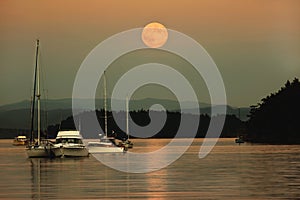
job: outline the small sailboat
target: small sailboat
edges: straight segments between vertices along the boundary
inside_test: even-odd
[[[92,142],[88,142],[87,148],[88,148],[89,153],[121,153],[125,151],[125,149],[124,147],[120,147],[116,145],[114,137],[108,137],[107,132],[107,109],[106,90],[106,82],[105,71],[104,74],[104,100],[105,126],[105,135],[99,134],[100,138],[100,141]]]
[[[238,143],[239,145],[245,142],[244,139],[243,135],[242,135],[239,133],[237,138],[235,139],[235,143]],[[238,108],[238,119],[241,119],[241,115],[240,108]],[[241,131],[240,129],[239,131]]]
[[[88,149],[89,153],[95,154],[96,153],[121,153],[125,151],[126,151],[124,147],[120,147],[116,145],[114,137],[107,137],[107,135],[102,136],[102,134],[99,134],[100,138],[100,141],[92,142],[88,142]]]
[[[129,148],[133,148],[133,142],[129,140],[129,112],[128,97],[126,97],[126,129],[127,139],[120,142],[119,142],[118,146],[123,147],[126,151]]]
[[[239,136],[239,137],[235,139],[235,143],[242,144],[240,143],[244,143],[243,137],[241,136]]]
[[[41,122],[40,101],[41,96],[40,91],[40,71],[38,63],[39,47],[39,40],[37,40],[36,49],[36,55],[35,64],[34,77],[33,98],[31,108],[31,132],[30,141],[26,149],[26,150],[28,157],[48,157],[50,156],[50,152],[48,150],[48,146],[49,144],[47,140],[45,140],[41,141],[40,137],[41,129]],[[35,141],[34,136],[34,123],[35,103],[35,99],[37,98],[37,138]]]

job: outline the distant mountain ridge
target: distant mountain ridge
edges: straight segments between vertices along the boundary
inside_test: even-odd
[[[177,101],[173,100],[159,99],[147,98],[145,99],[130,100],[130,106],[131,110],[138,110],[148,105],[150,106],[155,103],[159,103],[166,106],[168,108],[173,110],[177,110],[179,105]],[[42,99],[41,101],[42,109],[45,108],[48,110],[61,109],[72,109],[72,98],[66,98],[64,99],[50,99],[46,100]],[[26,109],[30,108],[31,104],[30,100],[24,100],[19,102],[0,106],[0,111],[5,111],[22,109]],[[184,109],[192,109],[200,107],[201,108],[210,107],[210,104],[206,103],[200,103],[188,101],[184,101],[182,104]],[[88,109],[88,103],[92,101],[88,99],[76,99],[76,101],[82,110]],[[117,105],[116,110],[121,110],[122,106],[120,105],[125,104],[125,100],[119,100],[113,99],[114,103]],[[95,99],[96,109],[103,108],[103,104],[104,100],[102,99]],[[108,99],[108,109],[110,109],[110,99]]]

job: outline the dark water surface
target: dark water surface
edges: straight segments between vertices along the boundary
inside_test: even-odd
[[[92,156],[85,158],[28,159],[24,147],[14,147],[11,140],[0,140],[0,199],[6,199],[295,199],[300,198],[300,145],[254,145],[246,144],[238,145],[234,143],[234,139],[220,139],[217,145],[209,155],[203,159],[198,159],[198,152],[203,140],[197,138],[193,144],[182,157],[166,168],[150,173],[136,174],[120,172],[103,165]],[[134,140],[135,146],[133,152],[148,152],[158,149],[168,143],[168,139],[142,139]]]

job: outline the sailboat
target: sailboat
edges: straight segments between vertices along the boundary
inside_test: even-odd
[[[104,102],[105,128],[104,135],[100,134],[99,133],[100,139],[100,141],[92,142],[88,142],[87,148],[88,148],[89,153],[121,153],[126,151],[127,150],[123,147],[120,147],[116,145],[114,137],[108,137],[107,132],[107,106],[106,81],[105,70],[104,73]]]
[[[235,143],[242,144],[240,143],[244,143],[243,136],[240,135],[239,137],[235,139]]]
[[[128,97],[126,97],[126,129],[127,139],[120,142],[119,142],[118,146],[123,147],[124,147],[125,151],[126,150],[129,148],[133,148],[133,144],[132,141],[129,140],[129,107],[128,102],[129,104]]]
[[[240,146],[240,144],[245,142],[244,139],[243,135],[237,135],[239,136],[235,139],[235,143],[238,143]],[[240,112],[240,108],[238,108],[238,118],[241,119]]]
[[[50,156],[50,152],[47,147],[49,145],[48,141],[41,141],[40,137],[41,127],[41,122],[40,101],[41,96],[40,91],[40,71],[38,63],[39,49],[39,40],[37,40],[36,47],[35,69],[34,72],[34,79],[33,96],[31,108],[31,127],[30,134],[31,132],[30,141],[26,149],[26,150],[28,157],[48,157]],[[34,135],[34,123],[35,103],[35,99],[37,98],[37,139],[35,142]]]

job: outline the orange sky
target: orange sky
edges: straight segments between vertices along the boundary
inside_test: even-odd
[[[243,33],[251,35],[256,32],[264,33],[274,31],[279,31],[284,28],[300,30],[298,25],[299,15],[299,6],[300,2],[296,0],[247,0],[242,1],[232,0],[198,1],[193,0],[177,1],[166,0],[164,1],[154,0],[149,3],[138,0],[127,0],[123,1],[115,0],[96,0],[92,1],[78,0],[71,0],[37,1],[27,0],[26,3],[21,0],[1,0],[1,32],[4,29],[32,29],[33,32],[40,31],[44,31],[48,32],[51,28],[60,28],[66,31],[71,31],[76,28],[86,27],[92,27],[96,30],[100,29],[105,32],[120,31],[135,27],[140,27],[151,21],[160,21],[170,28],[182,31],[196,32],[200,30],[211,33],[211,30],[217,30],[227,34],[241,35]],[[253,30],[254,27],[259,30]]]
[[[34,39],[40,37],[43,47],[44,64],[49,66],[46,75],[65,82],[49,83],[54,98],[70,97],[72,85],[77,71],[82,61],[89,51],[106,38],[121,31],[133,28],[142,27],[152,21],[158,21],[162,23],[168,28],[182,32],[192,37],[205,47],[217,64],[223,76],[228,93],[229,104],[244,106],[255,103],[265,95],[278,89],[287,80],[296,76],[300,77],[300,38],[300,1],[296,0],[198,0],[153,0],[148,2],[140,0],[48,0],[41,1],[29,0],[0,0],[0,63],[1,77],[0,92],[5,95],[1,98],[0,104],[18,101],[29,98],[27,93],[31,86],[32,62],[34,53]],[[5,92],[12,90],[17,91],[21,85],[29,89],[13,94]],[[254,90],[248,98],[240,99],[239,95]],[[272,74],[273,80],[266,79],[268,73]],[[18,81],[17,83],[11,79],[13,74]],[[257,87],[262,84],[266,86],[258,90]],[[255,75],[256,83],[252,82]],[[65,84],[65,89],[60,86]],[[244,86],[244,90],[239,88]]]

